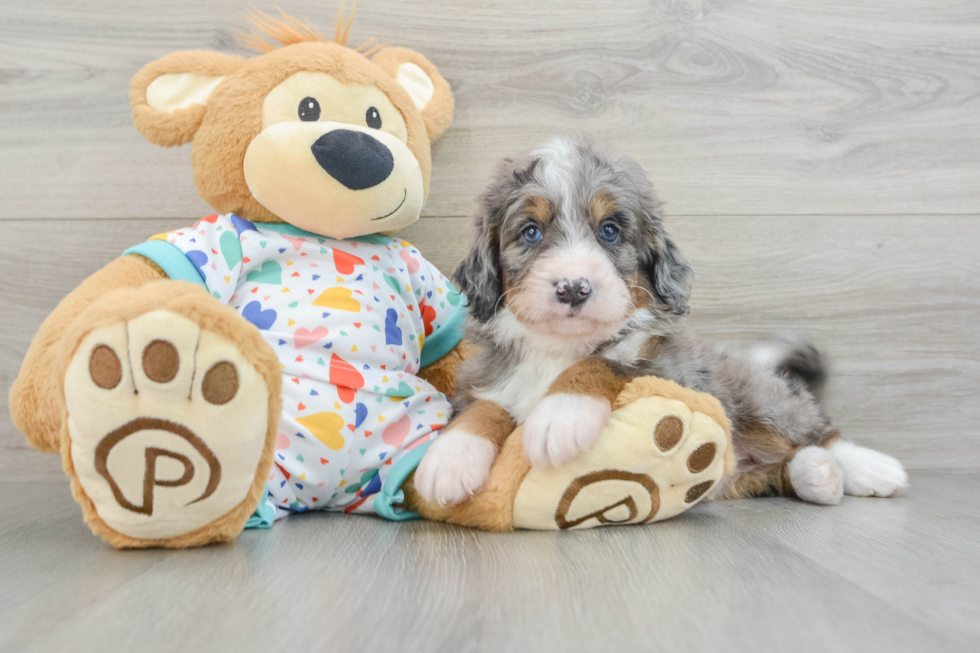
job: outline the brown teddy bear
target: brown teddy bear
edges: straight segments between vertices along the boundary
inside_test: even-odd
[[[658,379],[638,379],[627,385],[597,446],[558,470],[530,470],[520,448],[520,429],[504,443],[487,491],[452,509],[426,504],[412,491],[411,475],[430,441],[449,423],[456,368],[467,354],[462,334],[466,303],[443,275],[410,244],[389,234],[417,220],[430,188],[430,146],[453,120],[453,97],[448,83],[424,56],[402,47],[346,46],[350,25],[341,15],[332,41],[297,19],[256,14],[251,20],[276,43],[248,37],[264,54],[248,59],[207,51],[176,52],[146,66],[132,80],[130,98],[136,127],[150,142],[167,147],[191,142],[195,181],[202,197],[219,212],[183,229],[152,237],[95,273],[62,301],[35,336],[10,395],[12,418],[34,447],[60,453],[75,496],[92,531],[118,547],[185,547],[230,540],[248,523],[259,528],[295,511],[322,510],[378,514],[393,519],[423,516],[486,528],[573,528],[664,519],[694,504],[733,465],[728,423],[717,401]]]

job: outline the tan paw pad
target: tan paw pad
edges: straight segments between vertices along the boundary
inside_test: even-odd
[[[575,529],[606,525],[641,523],[666,519],[685,510],[705,496],[724,473],[728,437],[724,427],[712,417],[692,408],[683,400],[646,395],[616,410],[594,446],[558,469],[531,469],[518,490],[514,505],[514,526],[520,528],[547,529]]]
[[[201,328],[188,318],[165,311],[155,311],[90,332],[80,343],[66,373],[65,382],[71,460],[80,485],[93,504],[100,519],[113,530],[135,539],[168,539],[196,530],[228,513],[243,501],[253,484],[265,442],[268,425],[269,390],[264,379],[231,342]]]

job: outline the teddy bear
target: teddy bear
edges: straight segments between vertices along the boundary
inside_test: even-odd
[[[340,12],[332,40],[296,18],[255,13],[250,19],[264,35],[244,38],[262,54],[248,59],[209,51],[177,51],[145,66],[131,81],[130,99],[135,127],[152,144],[169,147],[190,143],[196,188],[218,213],[131,247],[72,291],[40,326],[9,395],[12,419],[36,449],[58,453],[90,530],[115,547],[191,547],[234,539],[245,527],[268,528],[278,518],[310,509],[375,514],[397,521],[421,516],[492,530],[519,528],[573,528],[663,520],[697,503],[733,465],[729,424],[716,400],[658,379],[636,378],[622,392],[597,446],[560,469],[531,470],[520,448],[520,428],[504,443],[486,491],[455,507],[428,504],[413,490],[412,475],[428,445],[450,422],[456,369],[471,350],[463,336],[467,302],[418,249],[393,234],[418,219],[429,192],[431,145],[452,122],[454,102],[450,86],[428,59],[410,49],[367,42],[355,48],[347,45],[351,23]]]

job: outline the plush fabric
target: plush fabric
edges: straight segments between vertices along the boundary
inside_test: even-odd
[[[431,167],[429,143],[440,136],[452,120],[454,102],[449,84],[425,57],[405,48],[384,48],[371,60],[356,50],[323,40],[298,41],[294,37],[288,46],[270,49],[265,55],[246,60],[219,53],[204,51],[175,52],[148,65],[133,78],[130,91],[134,121],[141,134],[153,143],[169,147],[194,141],[192,158],[197,186],[203,198],[219,212],[237,214],[248,220],[277,222],[284,220],[255,199],[246,181],[242,161],[251,142],[263,130],[263,102],[272,90],[296,73],[323,72],[345,85],[377,88],[389,99],[406,125],[406,145],[417,160],[422,179],[422,203],[427,200]],[[223,79],[207,96],[207,105],[198,104],[170,111],[155,111],[147,100],[147,89],[162,76],[176,76],[189,74]],[[411,63],[424,71],[432,83],[433,94],[426,106],[419,110],[410,94],[396,81],[400,64]]]
[[[128,256],[113,261],[90,277],[61,301],[40,327],[26,354],[17,378],[10,389],[9,402],[12,419],[16,428],[24,434],[30,444],[41,451],[60,452],[65,409],[62,390],[63,370],[57,363],[60,359],[63,338],[68,328],[82,312],[108,292],[120,288],[133,287],[164,278],[161,269],[139,256]]]
[[[455,108],[453,96],[448,83],[431,62],[421,54],[406,48],[390,47],[382,50],[372,58],[372,62],[394,78],[398,77],[400,68],[407,63],[414,64],[424,71],[432,82],[434,87],[432,97],[425,107],[420,110],[429,138],[433,142],[439,138],[452,122]]]
[[[595,445],[559,468],[532,468],[524,456],[521,426],[509,434],[492,468],[489,488],[457,506],[445,507],[423,501],[414,488],[411,476],[402,486],[405,510],[416,511],[424,517],[492,531],[508,531],[517,528],[543,530],[581,529],[605,525],[648,523],[670,518],[702,500],[733,468],[730,425],[717,399],[661,379],[646,377],[632,380],[617,394],[611,419]],[[662,430],[672,431],[679,427],[677,434],[660,434]]]
[[[265,392],[265,423],[258,425],[262,438],[257,444],[257,464],[249,475],[247,486],[239,502],[222,516],[188,532],[166,537],[133,537],[110,526],[102,518],[79,477],[73,456],[64,391],[58,390],[62,406],[59,436],[63,467],[71,479],[72,493],[82,507],[85,520],[93,531],[115,547],[163,547],[182,548],[229,540],[238,534],[264,494],[265,481],[271,467],[281,405],[281,376],[278,358],[254,329],[242,328],[241,319],[233,310],[216,302],[203,289],[181,282],[159,280],[146,283],[137,288],[119,288],[105,294],[78,315],[59,344],[57,378],[65,379],[77,349],[89,334],[113,325],[132,321],[155,310],[190,320],[200,328],[232,344],[240,356],[260,374]],[[106,411],[109,407],[94,404],[84,406],[83,411]]]
[[[688,403],[659,394],[641,380],[629,398],[619,402],[609,423],[594,446],[569,463],[555,469],[533,469],[526,476],[514,500],[514,527],[542,529],[588,528],[606,524],[644,523],[663,520],[682,512],[701,499],[725,473],[726,453],[731,450],[729,430],[710,415],[693,409]],[[681,435],[666,452],[657,445],[656,431],[665,423],[681,423]],[[696,399],[690,402],[696,408],[700,402]]]
[[[172,53],[146,66],[130,81],[130,100],[134,123],[138,131],[151,143],[167,147],[185,144],[192,140],[206,113],[205,105],[197,104],[170,112],[157,111],[147,102],[147,90],[154,81],[165,75],[180,74],[194,74],[219,79],[234,73],[245,62],[243,58],[210,51],[187,51]]]
[[[208,256],[222,257],[227,278],[248,261],[233,232],[257,222],[284,229],[276,247],[303,257],[306,282],[341,284],[349,263],[324,245],[328,240],[393,231],[417,219],[429,188],[431,139],[449,124],[452,102],[450,87],[426,59],[399,47],[396,58],[412,65],[390,74],[370,60],[385,44],[345,47],[351,24],[340,14],[333,43],[298,19],[260,16],[252,21],[278,44],[252,39],[265,54],[248,59],[207,51],[175,52],[147,65],[131,80],[130,97],[135,126],[150,142],[167,147],[191,142],[194,179],[203,198],[221,212],[236,213],[234,227],[222,223],[209,252],[195,247],[202,234],[189,234],[186,257],[163,238],[138,246],[91,277],[63,301],[39,329],[9,395],[13,420],[37,449],[60,452],[75,495],[92,530],[116,547],[186,547],[233,539],[265,494],[279,429],[284,361],[261,336],[261,326],[229,306],[235,295],[218,300],[202,287],[207,272],[217,271]],[[431,374],[443,386],[452,387],[459,327],[458,320],[445,332],[456,332],[456,340],[435,333],[424,362],[439,365]],[[361,260],[359,298],[383,292],[401,277],[387,274],[369,260]],[[412,296],[406,310],[428,330],[432,321],[424,301],[449,301],[398,288]],[[273,141],[289,150],[276,166],[260,164],[276,150],[259,147]],[[419,260],[398,255],[392,264],[418,273]],[[382,338],[386,348],[399,324],[388,319]],[[283,273],[301,293],[298,266]],[[256,166],[248,171],[247,154],[256,141]],[[389,220],[392,200],[400,200],[398,219]],[[309,132],[310,142],[278,136]],[[303,219],[307,207],[320,207],[320,212]],[[306,187],[287,187],[293,179],[303,179]],[[326,321],[332,307],[324,304],[320,312]]]
[[[243,170],[253,197],[278,214],[289,215],[292,224],[303,229],[340,238],[350,238],[376,232],[379,221],[392,229],[402,228],[416,221],[423,205],[424,184],[418,161],[395,136],[382,132],[369,135],[342,126],[322,136],[320,124],[280,123],[265,130],[251,141],[244,158]],[[352,142],[323,142],[328,138],[350,135],[352,141],[363,138],[365,144],[380,144],[379,151],[391,158],[381,161],[377,172],[371,170],[372,160],[370,146],[358,147]],[[311,164],[311,149],[316,153],[328,150],[321,165]],[[372,176],[383,178],[385,183],[372,184]],[[334,171],[325,176],[325,167]],[[360,181],[366,188],[356,187]]]
[[[312,70],[325,72],[348,84],[377,85],[390,99],[405,121],[408,133],[407,146],[417,159],[423,182],[423,203],[427,200],[431,166],[429,142],[422,119],[409,96],[395,81],[362,55],[342,46],[326,43],[299,43],[249,60],[237,71],[216,88],[209,99],[209,106],[217,110],[205,116],[194,138],[192,158],[197,186],[203,198],[221,213],[233,212],[250,221],[278,221],[282,219],[254,200],[248,188],[241,163],[251,141],[262,129],[262,99],[276,86],[295,73]]]

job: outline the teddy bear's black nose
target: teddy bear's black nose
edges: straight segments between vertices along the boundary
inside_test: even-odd
[[[318,138],[311,147],[312,152],[319,165],[330,175],[350,190],[360,190],[370,188],[379,184],[389,177],[394,167],[393,155],[385,145],[368,134],[359,131],[343,129],[335,129]]]

